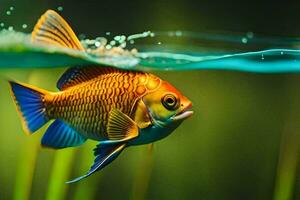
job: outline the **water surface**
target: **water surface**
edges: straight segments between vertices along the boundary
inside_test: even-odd
[[[30,35],[19,32],[5,30],[0,33],[0,67],[3,68],[43,68],[79,65],[87,66],[90,65],[106,65],[124,69],[148,71],[175,70],[232,70],[265,73],[273,73],[296,72],[300,72],[300,51],[296,48],[299,44],[299,39],[295,38],[290,38],[266,37],[256,36],[252,33],[246,33],[245,36],[229,34],[197,33],[193,33],[177,31],[173,32],[146,32],[132,35],[127,37],[123,35],[114,37],[109,41],[105,37],[101,37],[94,39],[82,39],[82,43],[89,51],[82,52],[66,48],[55,47],[38,44],[33,44],[30,40]]]

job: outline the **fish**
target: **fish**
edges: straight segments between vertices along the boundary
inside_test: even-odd
[[[46,124],[51,121],[41,140],[41,146],[56,149],[81,146],[87,139],[99,141],[94,150],[95,160],[88,172],[84,175],[67,182],[72,183],[79,181],[102,169],[116,159],[126,147],[138,145],[151,144],[168,136],[186,119],[193,115],[192,102],[171,84],[155,75],[148,72],[123,70],[107,66],[92,66],[86,67],[74,66],[69,68],[62,74],[57,83],[58,92],[51,92],[32,85],[12,80],[9,80],[10,90],[18,112],[20,116],[24,132],[30,135],[34,133]],[[75,34],[66,21],[55,11],[49,10],[39,19],[32,33],[32,41],[47,45],[59,46],[76,50],[85,51]]]

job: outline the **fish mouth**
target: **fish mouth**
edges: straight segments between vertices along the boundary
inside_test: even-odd
[[[194,111],[191,110],[192,106],[192,103],[189,103],[188,106],[174,116],[173,119],[174,120],[176,121],[181,120],[188,118],[193,115]]]

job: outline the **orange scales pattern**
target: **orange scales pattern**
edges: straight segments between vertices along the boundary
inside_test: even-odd
[[[108,117],[111,110],[115,108],[131,117],[133,117],[136,106],[136,102],[144,95],[158,88],[161,83],[161,79],[151,74],[141,72],[114,70],[110,70],[106,73],[100,74],[88,81],[69,87],[58,93],[53,93],[50,95],[46,95],[44,100],[48,117],[55,119],[60,119],[65,122],[72,125],[74,129],[90,138],[96,139],[107,138],[106,126],[108,122]]]

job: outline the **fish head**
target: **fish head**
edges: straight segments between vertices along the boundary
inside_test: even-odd
[[[192,107],[192,102],[174,87],[169,83],[165,81],[162,81],[159,87],[155,90],[145,95],[142,99],[146,106],[153,123],[155,125],[162,127],[177,127],[181,122],[189,117],[193,114]]]

